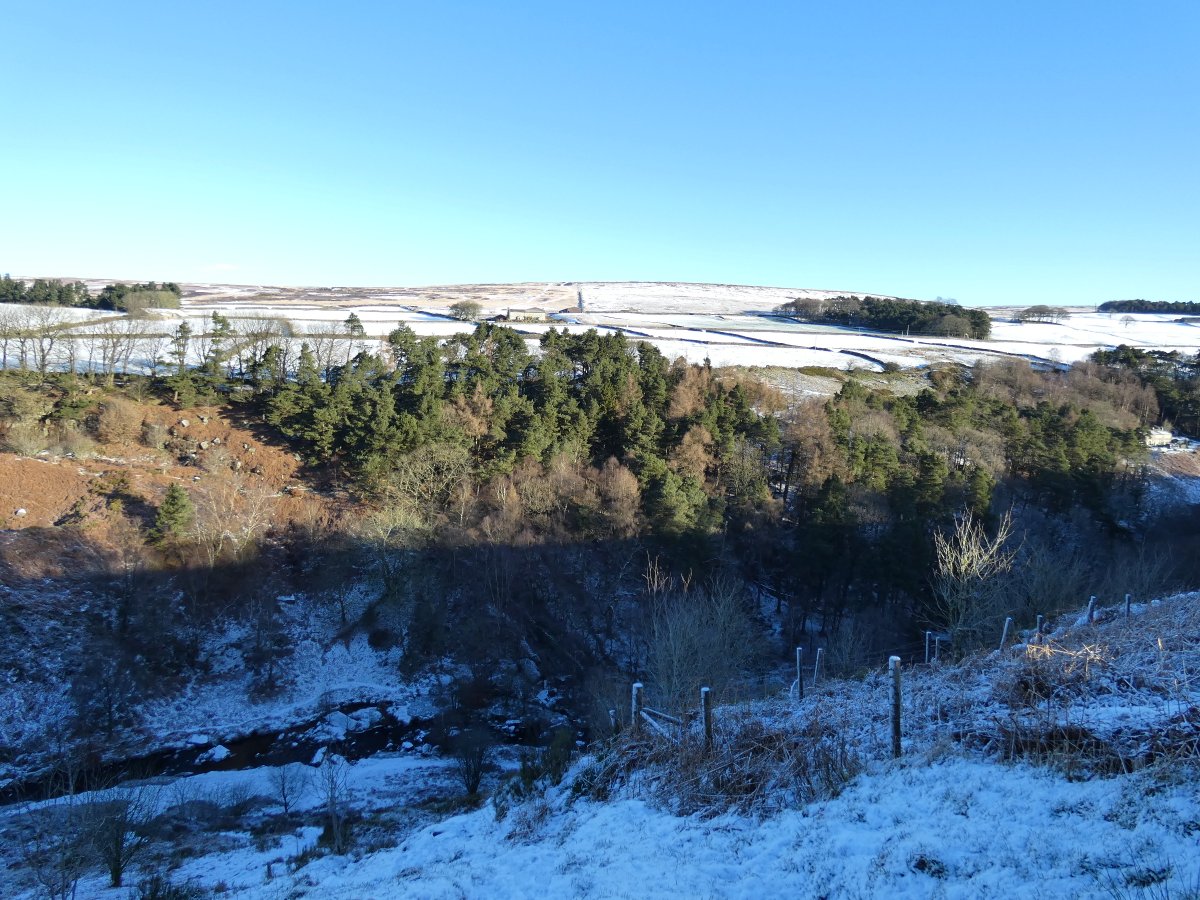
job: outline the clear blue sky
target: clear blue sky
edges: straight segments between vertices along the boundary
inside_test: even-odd
[[[7,132],[0,144],[0,272],[310,285],[388,285],[527,280],[683,280],[862,290],[976,303],[1095,302],[1117,298],[1200,299],[1200,2],[1078,2],[680,3],[48,2],[1,0],[0,104]]]

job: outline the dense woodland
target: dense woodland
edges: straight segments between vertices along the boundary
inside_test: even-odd
[[[1191,356],[1175,351],[1146,350],[1122,345],[1110,351],[1098,351],[1092,356],[1095,362],[1105,367],[1132,372],[1148,387],[1154,391],[1160,407],[1162,421],[1186,435],[1200,436],[1200,353]]]
[[[1192,301],[1153,301],[1141,299],[1109,301],[1099,305],[1096,311],[1110,313],[1175,313],[1196,314],[1200,313],[1200,302]]]
[[[966,309],[952,303],[877,297],[839,296],[826,300],[807,298],[798,298],[778,308],[778,313],[810,322],[850,326],[904,334],[923,334],[980,339],[986,339],[991,333],[991,319],[984,310]]]
[[[1089,595],[1162,590],[1195,555],[1195,530],[1177,525],[1146,540],[1142,430],[1186,393],[1194,411],[1196,359],[1180,360],[1164,375],[1156,359],[1132,351],[1058,371],[1038,371],[1023,362],[933,370],[914,393],[897,374],[869,387],[851,374],[831,400],[795,399],[742,374],[669,361],[654,346],[613,335],[547,332],[536,355],[515,331],[489,324],[445,341],[394,330],[383,355],[356,351],[350,322],[345,341],[319,356],[279,328],[234,341],[217,315],[206,335],[182,325],[168,348],[173,361],[156,379],[128,376],[122,389],[68,373],[7,372],[0,396],[0,419],[10,449],[37,452],[29,434],[126,432],[184,460],[195,456],[141,423],[137,398],[154,395],[185,408],[212,403],[305,460],[308,481],[342,511],[272,525],[269,498],[256,488],[253,474],[210,463],[201,486],[175,490],[152,507],[133,499],[118,474],[100,484],[117,550],[107,549],[93,589],[105,600],[89,605],[78,721],[117,727],[146,693],[160,692],[193,673],[206,632],[232,615],[252,625],[247,653],[268,692],[289,653],[275,596],[298,590],[343,606],[349,584],[371,585],[367,611],[344,619],[345,634],[366,633],[374,647],[402,647],[411,671],[440,659],[458,659],[480,674],[479,697],[498,690],[486,675],[533,651],[543,673],[570,678],[582,715],[592,700],[608,709],[633,676],[646,677],[668,695],[723,666],[725,682],[773,668],[791,646],[817,634],[849,668],[879,649],[907,645],[928,627],[943,629],[960,652],[992,639],[1005,614],[1027,621]],[[1000,541],[1004,566],[945,582],[943,551],[953,541]],[[680,657],[702,659],[704,676],[680,667]],[[204,364],[185,363],[200,340]]]

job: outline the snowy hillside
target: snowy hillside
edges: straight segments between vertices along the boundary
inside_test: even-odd
[[[288,815],[279,808],[278,779],[270,768],[203,774],[151,786],[159,819],[197,815],[172,858],[147,854],[143,862],[170,865],[173,882],[241,898],[482,897],[915,897],[1195,897],[1200,876],[1200,592],[1125,608],[1121,605],[1065,616],[1042,637],[1027,631],[1004,649],[973,656],[956,665],[902,660],[903,757],[891,759],[889,680],[879,662],[865,659],[863,677],[810,684],[803,702],[791,697],[716,708],[714,749],[706,753],[693,726],[679,746],[649,734],[593,746],[556,787],[547,779],[502,787],[504,772],[489,775],[483,785],[493,802],[454,816],[455,804],[431,800],[453,789],[454,763],[425,754],[393,752],[342,767],[340,802],[353,811],[359,840],[343,853],[332,853],[319,838],[327,799],[319,767]],[[12,862],[31,817],[48,811],[8,808],[1,823]],[[118,897],[97,873],[79,882],[79,897]],[[516,764],[510,752],[498,758],[503,770]],[[20,861],[12,871],[28,886]]]

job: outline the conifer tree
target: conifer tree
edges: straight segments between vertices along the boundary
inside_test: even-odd
[[[171,483],[156,514],[154,529],[155,536],[160,542],[182,535],[190,525],[194,518],[194,507],[186,491],[176,483]]]

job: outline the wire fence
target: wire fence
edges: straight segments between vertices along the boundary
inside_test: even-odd
[[[1123,601],[1103,608],[1091,597],[1085,612],[1062,615],[1055,621],[1039,615],[1034,628],[1018,629],[1011,617],[997,626],[993,641],[967,655],[947,634],[928,631],[921,638],[882,648],[827,646],[796,647],[795,668],[741,678],[724,686],[718,699],[721,708],[768,700],[786,701],[766,709],[806,709],[820,716],[838,716],[842,726],[863,735],[879,754],[899,755],[902,742],[931,746],[944,739],[978,747],[998,747],[1008,756],[1072,752],[1099,771],[1127,771],[1164,752],[1200,756],[1200,707],[1194,701],[1200,686],[1200,606],[1195,595],[1176,597],[1177,602],[1134,605],[1128,594]],[[691,709],[665,723],[662,718],[642,732],[660,736],[666,730],[674,742],[697,733],[698,722],[711,735],[714,718],[720,726],[722,709],[704,719],[700,706],[713,698],[706,687]],[[1106,728],[1106,705],[1119,694],[1129,695],[1123,702],[1139,708],[1144,722],[1136,727]],[[734,710],[727,715],[743,719],[753,711]]]

